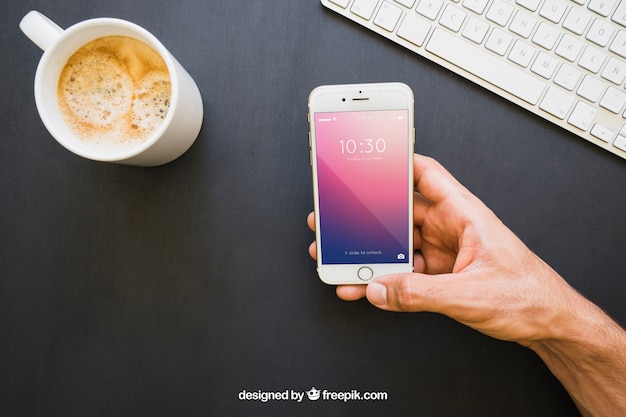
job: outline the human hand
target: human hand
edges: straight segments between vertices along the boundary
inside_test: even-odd
[[[494,338],[517,342],[534,350],[564,386],[584,416],[606,417],[626,414],[626,332],[599,308],[579,294],[545,263],[525,246],[483,203],[453,178],[451,174],[431,158],[414,155],[416,193],[414,200],[414,272],[383,276],[374,279],[367,285],[337,286],[337,295],[344,300],[355,300],[366,296],[374,306],[391,311],[427,311],[441,313]],[[308,249],[312,257],[316,259],[316,247],[314,242]],[[309,227],[314,228],[314,217],[312,212],[308,218]]]
[[[337,287],[337,295],[344,300],[355,300],[366,296],[372,304],[384,310],[399,311],[427,311],[441,313],[495,338],[513,341],[526,345],[533,341],[552,336],[556,322],[568,312],[571,300],[581,298],[562,278],[532,252],[476,197],[472,194],[435,160],[421,155],[414,155],[416,193],[414,201],[414,273],[389,275],[377,278],[368,285],[346,285]],[[316,247],[314,243],[308,248],[312,257],[316,259]],[[308,218],[308,225],[314,230],[314,217],[312,212]]]

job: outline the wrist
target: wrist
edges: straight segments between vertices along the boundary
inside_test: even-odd
[[[531,341],[528,345],[544,362],[551,371],[562,383],[584,416],[603,416],[622,415],[626,410],[626,378],[626,332],[614,321],[596,306],[576,293],[578,300],[570,307],[571,315],[567,318],[563,318],[560,325],[552,333],[552,337]]]
[[[527,343],[528,347],[538,353],[556,348],[560,345],[568,345],[577,346],[581,349],[586,350],[589,355],[593,354],[595,350],[602,348],[607,331],[614,327],[620,328],[607,314],[572,288],[561,279],[561,283],[567,288],[557,293],[560,300],[553,300],[554,308],[551,319],[547,321],[542,333]]]

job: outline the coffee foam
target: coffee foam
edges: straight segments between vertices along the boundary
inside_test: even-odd
[[[58,102],[65,121],[74,133],[85,143],[114,150],[134,146],[144,142],[161,125],[167,114],[171,97],[171,84],[168,69],[162,58],[150,47],[144,43],[129,37],[119,36],[109,36],[94,40],[80,48],[66,63],[60,75],[58,87]]]

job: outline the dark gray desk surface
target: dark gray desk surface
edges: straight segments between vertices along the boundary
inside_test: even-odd
[[[325,10],[317,0],[259,2],[198,0],[160,1],[3,1],[0,10],[0,118],[0,408],[2,416],[208,416],[343,415],[484,416],[578,416],[566,392],[533,353],[521,346],[488,338],[445,317],[432,314],[397,314],[378,311],[366,302],[344,303],[335,297],[333,288],[320,283],[306,249],[313,238],[304,221],[312,206],[307,137],[307,95],[319,84],[388,81],[408,83],[416,93],[417,151],[436,157],[500,216],[532,248],[584,294],[626,324],[626,162],[551,125],[484,90]],[[205,104],[205,122],[195,146],[179,160],[159,168],[145,169],[86,161],[65,151],[48,134],[37,115],[31,86],[41,52],[17,29],[20,18],[31,9],[41,10],[63,27],[91,17],[113,16],[139,23],[159,37],[198,82]],[[313,387],[335,391],[385,391],[389,400],[376,402],[290,401],[255,402],[238,400],[240,391],[304,391]]]

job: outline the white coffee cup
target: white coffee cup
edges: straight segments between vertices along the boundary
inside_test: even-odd
[[[193,79],[163,45],[148,31],[137,25],[123,20],[111,18],[99,18],[82,21],[64,30],[39,12],[31,11],[21,21],[20,30],[44,51],[36,72],[34,89],[37,109],[44,124],[55,139],[66,148],[77,155],[93,160],[140,166],[155,166],[167,163],[177,158],[187,151],[195,141],[201,128],[203,117],[203,107],[201,95]],[[57,97],[57,89],[61,72],[68,59],[80,48],[93,40],[109,36],[124,36],[136,39],[153,48],[161,57],[168,68],[171,85],[171,97],[167,113],[162,123],[146,140],[131,147],[108,147],[102,148],[89,144],[77,137],[63,119]]]

